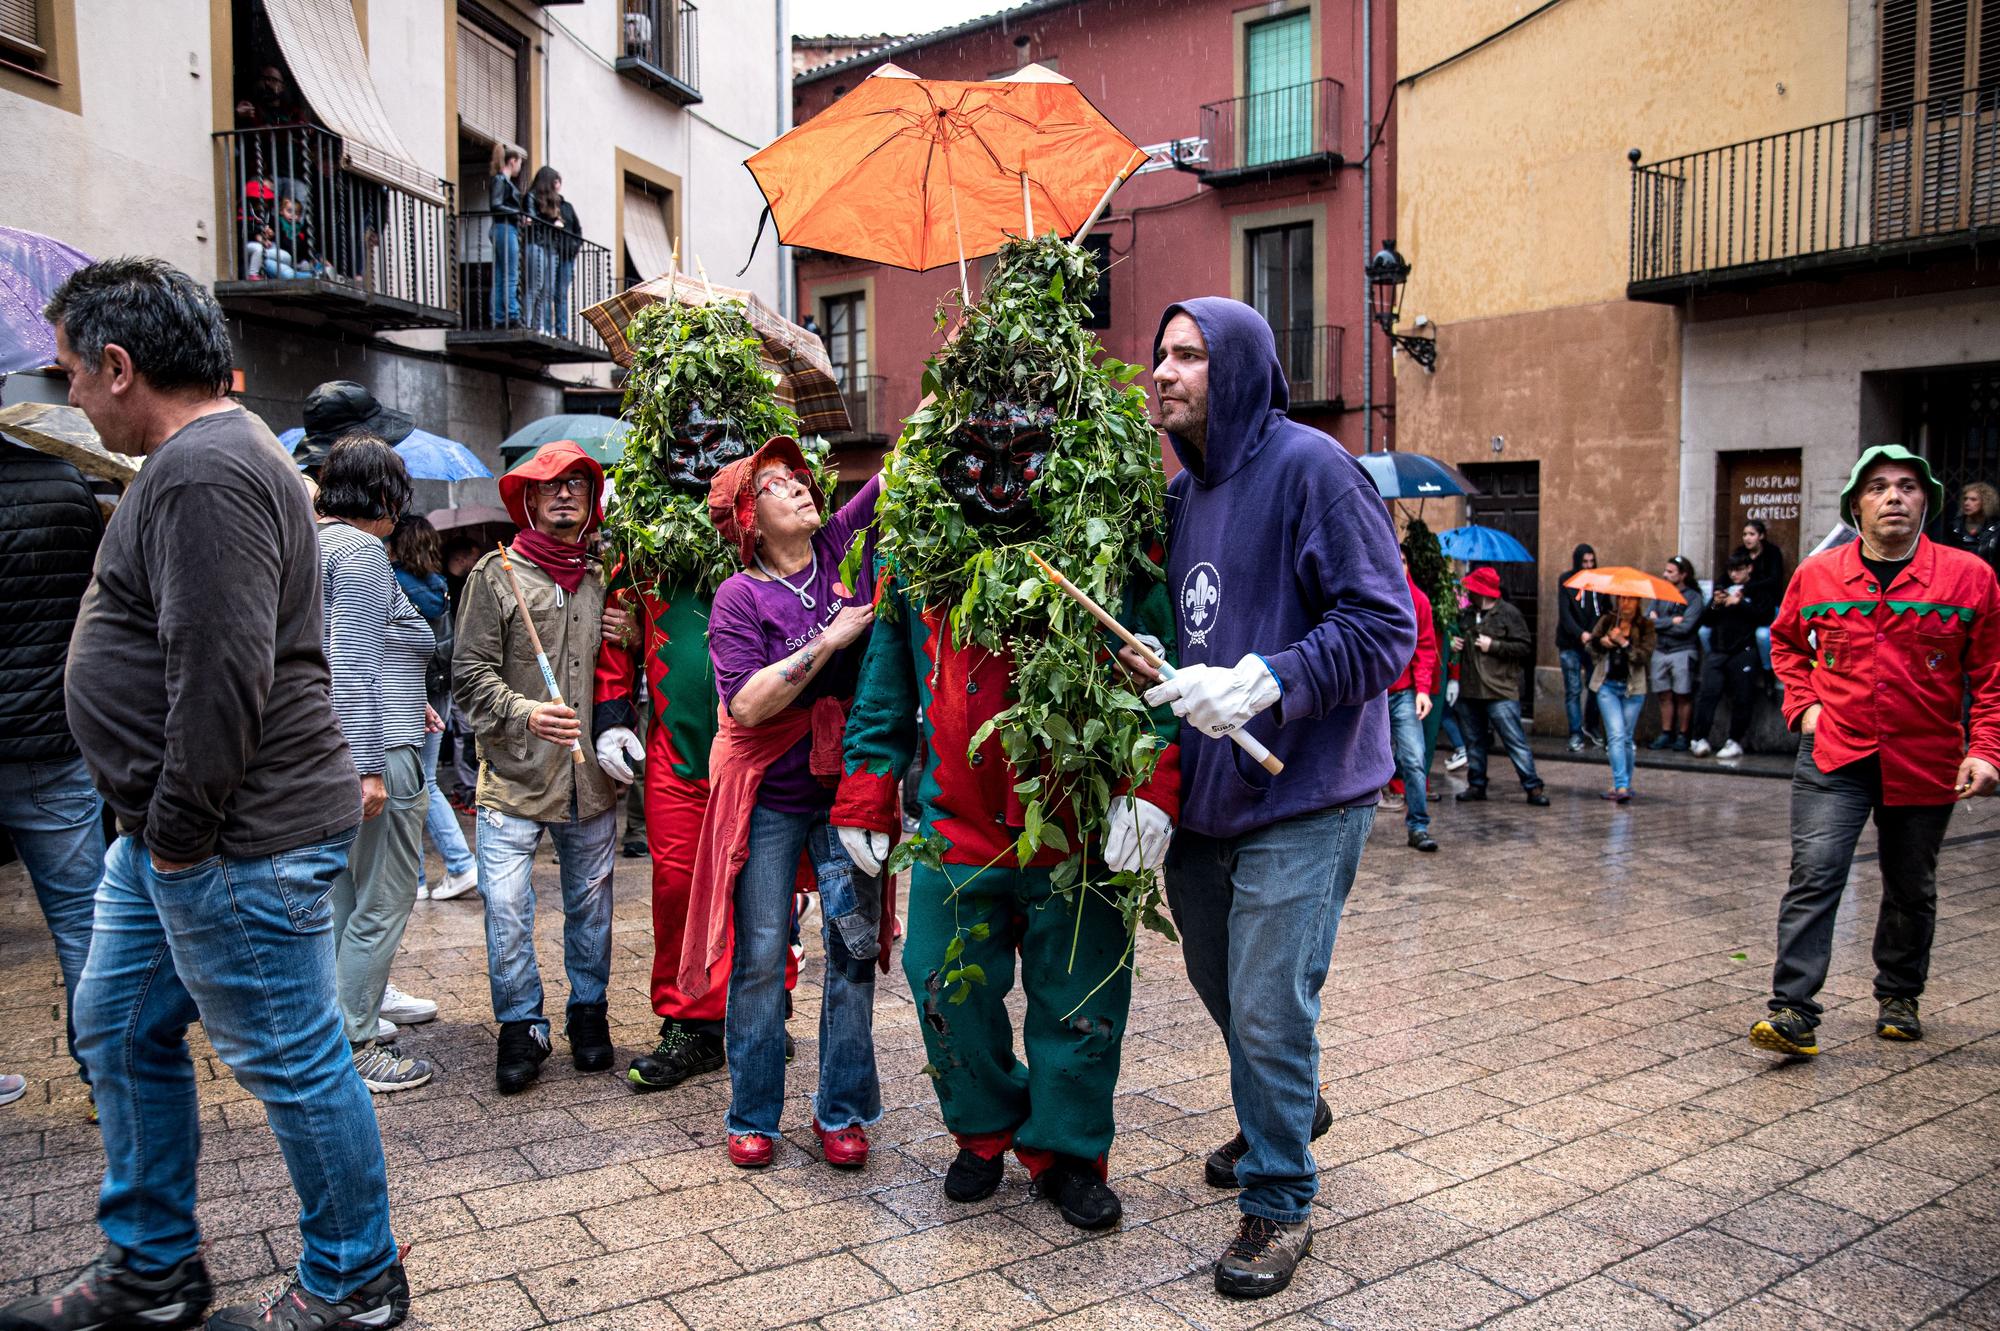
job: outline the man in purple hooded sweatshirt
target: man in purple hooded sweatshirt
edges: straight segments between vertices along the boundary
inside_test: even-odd
[[[1146,693],[1148,704],[1169,703],[1182,719],[1183,817],[1166,862],[1166,886],[1191,981],[1227,1041],[1239,1135],[1209,1156],[1204,1172],[1213,1187],[1240,1186],[1241,1227],[1214,1268],[1218,1292],[1252,1299],[1282,1291],[1311,1247],[1311,1204],[1318,1186],[1310,1142],[1331,1126],[1331,1110],[1317,1095],[1319,1052],[1315,1031],[1337,925],[1373,820],[1378,792],[1393,773],[1386,691],[1416,649],[1416,624],[1397,545],[1379,496],[1350,454],[1335,440],[1287,418],[1288,390],[1268,324],[1253,308],[1231,299],[1201,298],[1168,307],[1158,338],[1154,380],[1161,420],[1185,469],[1168,487],[1169,586],[1177,597],[1180,672]],[[1227,737],[1245,728],[1285,763],[1284,774],[1272,778]]]

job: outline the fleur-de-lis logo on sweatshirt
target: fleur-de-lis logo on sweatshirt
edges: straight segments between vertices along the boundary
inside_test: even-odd
[[[1180,600],[1182,613],[1190,643],[1194,645],[1205,645],[1219,604],[1220,575],[1212,564],[1204,562],[1191,569],[1184,579]]]

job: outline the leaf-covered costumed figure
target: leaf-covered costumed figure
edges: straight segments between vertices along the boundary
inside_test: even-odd
[[[621,564],[612,581],[615,596],[638,620],[638,641],[630,648],[606,639],[597,662],[594,726],[600,752],[633,770],[640,752],[652,877],[655,955],[651,984],[652,1004],[663,1020],[660,1042],[651,1054],[635,1058],[627,1077],[636,1091],[658,1090],[723,1064],[722,1025],[727,990],[728,954],[716,966],[724,980],[692,999],[677,984],[696,840],[708,800],[710,747],[716,727],[718,696],[706,639],[713,592],[738,566],[737,556],[718,536],[707,511],[708,484],[717,471],[774,435],[795,433],[796,417],[774,395],[777,377],[760,362],[758,340],[740,304],[660,302],[640,310],[625,331],[635,353],[623,410],[631,427],[622,458],[611,472],[615,500],[605,523]],[[653,720],[643,749],[637,738],[639,689],[649,689]],[[824,466],[825,445],[807,446],[816,468]]]
[[[1121,854],[1131,867],[1115,873],[1104,862],[1116,799],[1128,824],[1163,828],[1178,808],[1177,729],[1170,714],[1150,714],[1110,658],[1102,629],[1041,575],[1028,553],[1038,552],[1134,627],[1173,641],[1171,605],[1159,583],[1164,477],[1136,368],[1107,358],[1083,322],[1100,276],[1085,249],[1049,236],[1005,245],[979,304],[956,312],[960,327],[923,376],[931,401],[911,416],[886,470],[876,517],[884,592],[847,727],[846,768],[832,822],[888,835],[898,828],[897,782],[920,751],[921,834],[891,857],[891,867],[913,866],[904,956],[946,1122],[963,1148],[945,1186],[954,1198],[982,1195],[998,1182],[998,1158],[1011,1143],[1037,1178],[1052,1167],[1055,1192],[1102,1190],[1095,1204],[1064,1205],[1065,1216],[1103,1216],[1108,1193],[1094,1170],[1112,1140],[1111,1094],[1129,999],[1134,931],[1142,921],[1169,933],[1156,872]],[[1005,996],[1017,965],[1027,999],[1025,1067],[1016,1062]]]

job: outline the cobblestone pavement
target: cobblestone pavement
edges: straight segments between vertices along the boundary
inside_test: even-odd
[[[838,1174],[820,1163],[808,1126],[819,969],[815,944],[794,1025],[800,1049],[777,1166],[754,1176],[730,1168],[721,1149],[725,1074],[641,1098],[607,1075],[577,1076],[560,1050],[529,1094],[497,1097],[478,898],[419,905],[394,980],[443,1006],[407,1043],[444,1069],[429,1088],[377,1100],[419,1325],[498,1331],[515,1328],[952,1327],[1554,1327],[1996,1327],[2000,1316],[2000,799],[1959,811],[1942,860],[1940,924],[1920,1046],[1875,1039],[1867,947],[1876,910],[1871,834],[1841,926],[1819,1061],[1783,1067],[1742,1040],[1762,1004],[1787,853],[1784,783],[1676,773],[1643,774],[1641,801],[1619,810],[1594,798],[1603,773],[1552,763],[1553,809],[1443,804],[1435,857],[1404,850],[1400,818],[1382,816],[1341,929],[1321,1030],[1325,1092],[1339,1118],[1317,1149],[1323,1171],[1315,1252],[1289,1292],[1257,1304],[1215,1297],[1207,1267],[1234,1226],[1231,1200],[1202,1184],[1200,1156],[1233,1131],[1223,1049],[1168,944],[1147,938],[1124,1057],[1112,1168],[1128,1214],[1120,1231],[1083,1237],[1029,1195],[1017,1166],[996,1198],[967,1208],[943,1200],[939,1181],[954,1148],[942,1132],[905,983],[883,983],[876,1014],[887,1114],[864,1173]],[[99,1249],[92,1213],[102,1158],[51,1014],[52,952],[19,868],[0,869],[0,1067],[32,1078],[27,1100],[0,1111],[0,1298],[56,1281]],[[225,1297],[267,1285],[296,1255],[295,1202],[259,1105],[236,1087],[197,1031],[191,1036],[203,1083],[202,1222]],[[619,861],[613,1030],[626,1055],[650,1044],[656,1026],[644,997],[650,938],[644,862]],[[553,1011],[563,1000],[555,912],[544,910],[540,941]]]

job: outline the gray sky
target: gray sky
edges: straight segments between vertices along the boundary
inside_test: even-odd
[[[791,28],[797,35],[855,34],[889,32],[901,35],[930,31],[1008,7],[1011,0],[789,0]]]

